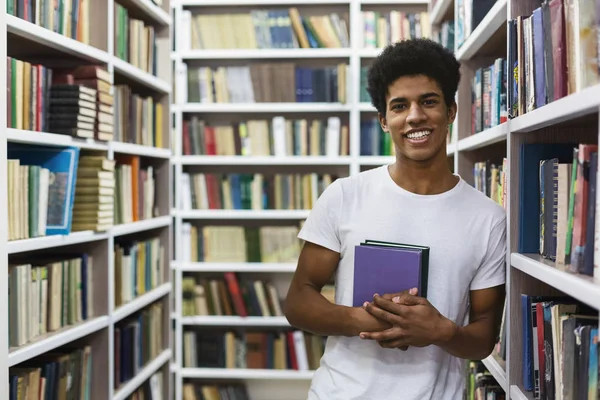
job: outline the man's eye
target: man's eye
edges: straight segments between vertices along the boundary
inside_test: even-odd
[[[425,100],[425,105],[432,105],[437,104],[437,101],[435,100]]]
[[[392,109],[397,110],[397,109],[401,109],[405,108],[405,105],[401,104],[397,104],[395,105],[394,106],[393,104]]]

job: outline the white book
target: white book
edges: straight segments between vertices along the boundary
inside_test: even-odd
[[[274,149],[274,155],[277,157],[285,157],[287,153],[286,150],[287,146],[286,141],[286,122],[284,117],[280,116],[277,116],[272,119],[272,126]]]
[[[336,157],[340,155],[340,144],[341,126],[341,122],[339,117],[329,117],[327,121],[326,138],[326,155],[329,157]]]
[[[303,371],[309,370],[308,358],[304,336],[303,331],[297,330],[293,332],[294,344],[298,366],[298,370]]]

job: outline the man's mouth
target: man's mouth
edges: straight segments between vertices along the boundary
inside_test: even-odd
[[[423,129],[419,130],[414,130],[404,135],[407,138],[413,140],[422,140],[427,138],[432,132],[432,130],[428,129]]]

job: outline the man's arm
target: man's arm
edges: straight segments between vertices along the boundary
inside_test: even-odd
[[[470,321],[468,325],[464,327],[458,327],[452,321],[448,326],[447,339],[438,345],[447,352],[457,357],[465,359],[478,360],[484,359],[491,354],[500,330],[505,294],[505,285],[501,285],[495,287],[479,290],[470,291],[470,300],[471,304],[470,315]]]
[[[388,328],[390,325],[370,315],[360,307],[350,307],[333,304],[320,293],[323,286],[328,283],[336,270],[340,259],[339,253],[306,241],[299,257],[299,261],[284,304],[284,314],[292,326],[318,335],[331,336],[356,336],[362,331],[376,331]]]

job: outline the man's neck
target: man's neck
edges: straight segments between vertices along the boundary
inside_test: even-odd
[[[459,178],[452,173],[448,165],[447,158],[439,159],[434,159],[429,162],[416,162],[397,155],[396,162],[388,167],[390,175],[394,182],[403,189],[416,194],[423,195],[433,195],[445,192],[453,188],[458,183]]]

